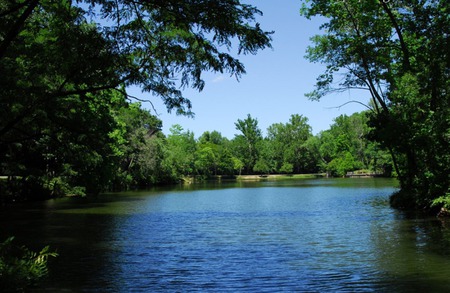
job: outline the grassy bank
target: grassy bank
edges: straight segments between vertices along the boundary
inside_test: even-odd
[[[215,175],[207,177],[201,176],[187,176],[183,177],[182,182],[185,184],[191,184],[195,182],[200,182],[208,180],[213,181],[268,181],[266,180],[273,181],[278,180],[301,179],[307,179],[322,178],[326,177],[326,173],[319,173],[317,174],[276,174],[254,175],[238,175],[234,176],[228,175]]]
[[[256,175],[246,175],[236,176],[236,180],[240,180],[244,181],[249,180],[276,180],[297,179],[306,179],[321,178],[326,177],[326,173],[321,173],[319,174],[278,174]]]

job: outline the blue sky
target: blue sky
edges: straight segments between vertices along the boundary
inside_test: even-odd
[[[201,93],[188,89],[183,94],[192,101],[195,118],[190,118],[168,113],[161,101],[156,97],[151,98],[163,124],[163,133],[168,134],[171,126],[178,123],[186,130],[193,131],[196,138],[206,131],[219,131],[222,135],[231,139],[239,132],[235,129],[235,122],[239,119],[245,119],[249,113],[254,118],[258,119],[258,124],[265,135],[268,126],[274,123],[287,123],[292,114],[299,114],[308,118],[314,134],[329,128],[335,117],[344,114],[349,115],[366,109],[362,105],[351,103],[340,108],[337,107],[351,100],[366,102],[367,98],[363,93],[353,92],[347,92],[327,96],[318,102],[309,100],[303,95],[313,90],[317,76],[324,71],[324,65],[310,63],[304,57],[307,46],[311,44],[310,37],[321,33],[319,27],[321,23],[320,19],[308,20],[299,15],[301,1],[287,1],[261,0],[257,1],[246,1],[258,7],[265,14],[257,19],[263,29],[269,31],[275,31],[272,44],[274,48],[261,51],[256,55],[245,55],[238,58],[244,63],[247,73],[238,81],[226,74],[220,74],[204,73],[204,79],[207,84]],[[138,97],[147,98],[144,94],[132,93]],[[149,103],[142,105],[153,112]]]

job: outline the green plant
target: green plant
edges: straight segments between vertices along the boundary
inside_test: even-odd
[[[24,246],[18,246],[13,243],[14,237],[10,237],[0,244],[0,292],[14,292],[23,291],[28,288],[37,285],[37,283],[48,275],[48,258],[58,256],[57,252],[51,252],[49,246],[44,247],[40,252],[35,252],[30,250]]]
[[[448,211],[450,211],[450,192],[448,193],[447,193],[443,196],[441,196],[437,198],[432,201],[432,207],[440,206],[444,209]]]

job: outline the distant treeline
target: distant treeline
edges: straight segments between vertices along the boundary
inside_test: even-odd
[[[249,115],[235,123],[238,134],[232,139],[225,138],[216,130],[204,132],[197,139],[192,131],[185,130],[179,125],[173,125],[167,137],[161,132],[162,122],[138,103],[129,103],[114,90],[108,95],[92,96],[88,102],[67,104],[67,114],[56,123],[43,124],[47,129],[37,139],[15,144],[5,156],[6,160],[2,162],[2,201],[45,198],[58,196],[94,194],[105,191],[115,191],[144,186],[179,182],[183,177],[194,175],[204,179],[214,175],[317,173],[325,172],[332,176],[343,176],[346,172],[364,169],[369,171],[390,175],[392,171],[391,157],[376,144],[367,139],[371,129],[367,126],[368,117],[365,112],[338,116],[329,130],[313,135],[307,118],[301,115],[292,115],[287,123],[275,123],[268,128],[264,137],[256,119]]]

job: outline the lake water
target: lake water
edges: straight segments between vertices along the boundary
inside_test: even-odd
[[[25,205],[19,209],[3,208],[0,217],[0,236],[15,235],[18,242],[37,248],[48,244],[61,255],[51,261],[51,276],[44,285],[45,291],[88,292],[297,292],[444,292],[450,290],[450,230],[445,223],[435,219],[404,214],[390,208],[388,202],[389,195],[395,190],[395,181],[384,179],[319,179],[257,182],[211,183],[105,195],[88,199],[67,198]]]

